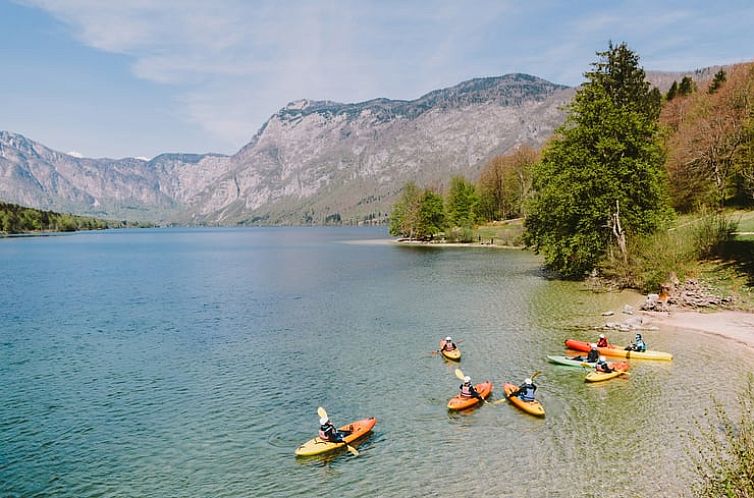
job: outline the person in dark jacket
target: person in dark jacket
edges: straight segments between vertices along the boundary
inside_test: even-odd
[[[533,382],[531,378],[526,378],[523,384],[519,387],[517,391],[511,394],[512,396],[516,396],[524,401],[531,402],[535,400],[535,394],[537,387]]]
[[[447,336],[443,342],[441,350],[448,351],[452,351],[456,349],[457,347],[450,336]]]
[[[603,357],[599,357],[599,361],[597,362],[595,366],[595,370],[598,372],[605,373],[611,373],[614,371],[605,360],[605,358]]]
[[[597,344],[591,342],[590,346],[590,350],[585,359],[583,355],[579,355],[571,358],[573,360],[579,361],[583,361],[589,363],[596,363],[599,358],[599,352],[597,348]]]
[[[343,438],[348,435],[348,432],[339,432],[331,422],[328,417],[324,416],[320,418],[320,424],[319,437],[323,440],[329,442],[334,442],[339,443],[344,442]]]

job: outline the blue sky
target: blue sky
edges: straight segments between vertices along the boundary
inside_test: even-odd
[[[672,2],[640,1],[430,1],[387,0],[365,1],[120,0],[112,3],[99,0],[0,0],[0,91],[4,97],[0,112],[0,129],[21,133],[62,152],[77,152],[89,157],[153,156],[162,152],[237,152],[271,114],[291,101],[303,98],[355,102],[378,97],[413,100],[426,92],[475,77],[524,72],[570,86],[580,83],[597,50],[605,50],[609,40],[626,42],[640,55],[645,69],[680,70],[754,60],[754,1],[694,1]]]

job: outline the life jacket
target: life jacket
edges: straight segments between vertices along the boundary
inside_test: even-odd
[[[450,351],[451,351],[457,348],[453,342],[448,342],[444,340],[443,339],[442,348],[443,350]]]
[[[643,352],[644,351],[646,351],[647,347],[643,340],[640,339],[635,342],[635,350]]]
[[[608,347],[608,342],[606,338],[600,338],[597,343],[597,346],[600,347]]]
[[[333,437],[335,433],[335,429],[333,425],[328,424],[320,427],[319,432],[319,436],[321,440],[328,441],[332,441],[332,437]]]
[[[525,400],[534,400],[535,392],[536,388],[532,385],[525,385],[521,387],[521,392],[520,397]]]
[[[587,362],[593,363],[594,362],[598,361],[599,357],[599,351],[595,349],[593,351],[591,348],[587,356]]]
[[[471,384],[468,384],[464,383],[461,387],[461,396],[466,397],[472,397],[473,395],[471,389]]]

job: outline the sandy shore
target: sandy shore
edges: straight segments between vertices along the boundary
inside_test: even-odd
[[[707,313],[702,313],[691,311],[673,311],[669,313],[653,312],[642,312],[642,315],[649,317],[651,324],[661,327],[663,326],[696,331],[719,336],[739,342],[748,346],[754,348],[754,314],[750,313],[734,311],[722,311]]]

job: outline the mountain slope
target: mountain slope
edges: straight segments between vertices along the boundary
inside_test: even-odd
[[[437,185],[455,173],[474,177],[487,159],[521,144],[539,146],[563,120],[562,105],[570,100],[573,90],[529,75],[512,74],[499,77],[474,79],[449,88],[433,91],[413,101],[377,99],[355,104],[303,100],[291,103],[272,116],[246,146],[233,156],[177,154],[163,154],[147,162],[139,159],[79,159],[47,148],[20,135],[0,131],[0,199],[39,208],[102,216],[164,222],[223,223],[321,223],[328,219],[359,220],[383,217],[405,181]]]

